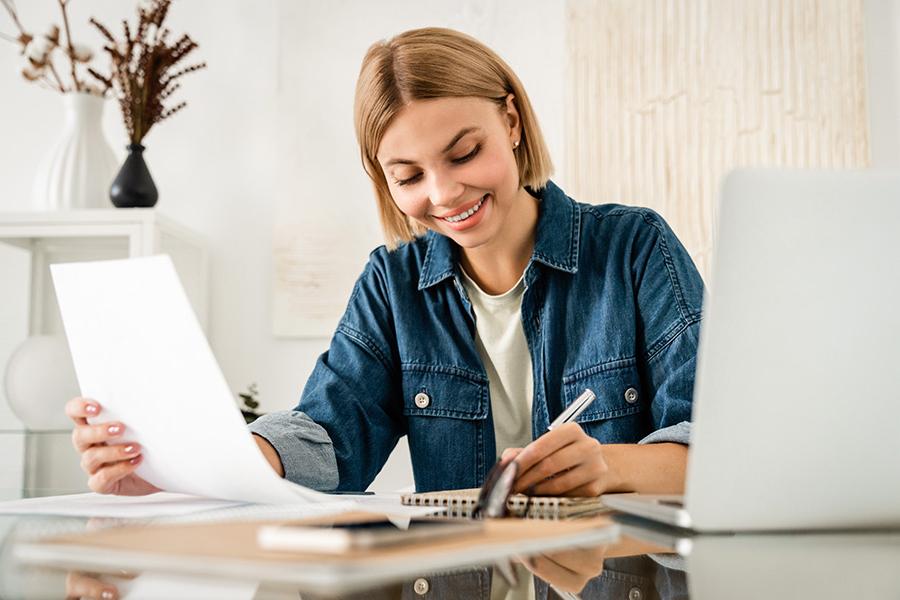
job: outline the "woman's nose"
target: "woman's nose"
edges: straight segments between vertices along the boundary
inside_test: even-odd
[[[465,190],[465,186],[451,177],[440,174],[435,174],[431,179],[431,185],[429,191],[429,200],[435,206],[446,208],[450,208],[456,206],[459,202]]]

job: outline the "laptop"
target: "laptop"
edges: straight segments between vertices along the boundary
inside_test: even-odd
[[[900,173],[861,171],[739,170],[726,177],[721,192],[714,260],[705,303],[694,395],[693,428],[684,495],[607,494],[601,498],[610,508],[698,532],[763,531],[900,527]]]

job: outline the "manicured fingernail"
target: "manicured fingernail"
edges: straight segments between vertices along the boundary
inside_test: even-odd
[[[127,454],[133,454],[137,452],[137,446],[135,445],[126,445],[123,449],[124,453]]]
[[[115,597],[115,593],[109,590],[104,590],[101,592],[101,596],[102,600],[113,600]]]
[[[99,413],[99,407],[98,405],[90,403],[86,405],[85,410],[88,414],[95,414]]]
[[[133,465],[136,465],[142,460],[142,456],[138,456],[129,460],[129,463]]]
[[[116,424],[117,425],[112,425],[108,427],[108,433],[112,435],[117,435],[121,433],[123,429],[124,428],[120,425]]]

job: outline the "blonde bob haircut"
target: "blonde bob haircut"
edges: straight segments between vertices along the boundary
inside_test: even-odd
[[[490,100],[505,112],[507,95],[512,94],[521,120],[521,138],[515,153],[521,185],[537,189],[544,187],[552,172],[552,165],[546,145],[531,104],[521,82],[509,66],[488,47],[468,35],[446,28],[424,28],[407,31],[387,40],[377,42],[369,48],[363,60],[356,88],[354,108],[354,123],[363,165],[373,184],[387,247],[392,249],[425,233],[424,228],[401,212],[393,200],[383,171],[376,157],[383,135],[396,115],[411,101],[448,97],[476,97]]]

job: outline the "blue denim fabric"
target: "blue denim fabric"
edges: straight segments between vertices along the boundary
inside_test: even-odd
[[[522,314],[524,331],[532,357],[534,382],[533,437],[541,435],[552,420],[587,387],[598,395],[594,403],[577,419],[586,432],[604,444],[667,440],[661,429],[680,430],[675,439],[683,439],[689,426],[704,283],[683,246],[660,216],[651,210],[610,204],[595,206],[577,203],[551,182],[532,194],[540,200],[534,253],[526,268]],[[408,436],[417,491],[480,487],[496,455],[487,375],[476,348],[474,313],[460,280],[457,246],[448,238],[432,232],[389,253],[384,247],[375,250],[356,284],[328,351],[319,358],[296,411],[270,421],[307,415],[326,432],[333,445],[339,475],[338,490],[365,490],[377,474],[401,436]],[[288,478],[304,483],[303,466],[284,455],[292,451],[275,424],[261,420],[256,431],[273,442],[285,463]],[[419,393],[428,395],[427,406],[414,402]]]

